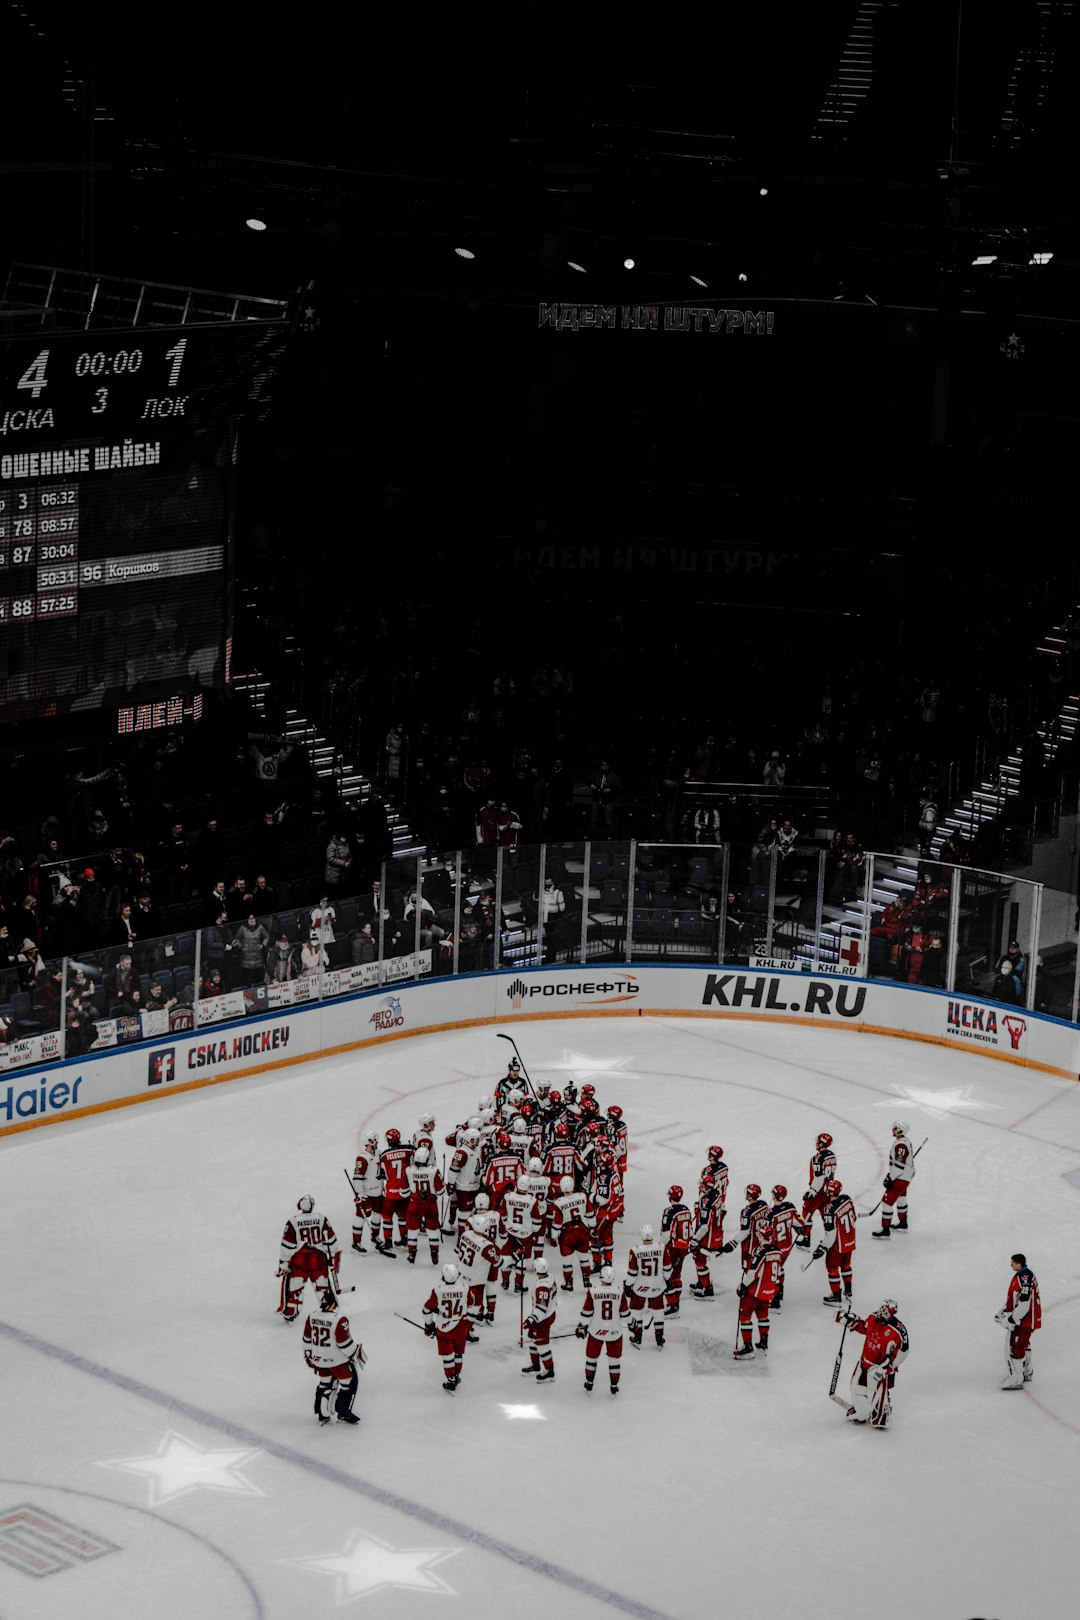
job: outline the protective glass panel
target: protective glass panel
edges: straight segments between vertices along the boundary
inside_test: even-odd
[[[955,989],[958,995],[979,995],[1013,1006],[1026,1006],[1031,936],[1035,907],[1036,885],[1001,874],[971,868],[962,870],[958,927]]]
[[[1071,890],[1047,888],[1042,891],[1038,933],[1038,942],[1034,966],[1036,975],[1033,1002],[1034,1009],[1065,1019],[1071,1019],[1077,949],[1077,933],[1074,926],[1077,910],[1077,899]]]

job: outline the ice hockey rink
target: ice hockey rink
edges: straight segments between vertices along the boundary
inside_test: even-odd
[[[861,1210],[878,1201],[893,1118],[927,1141],[911,1191],[911,1232],[881,1245],[860,1222],[854,1300],[861,1311],[895,1296],[912,1340],[888,1432],[853,1427],[827,1395],[839,1338],[821,1261],[801,1275],[796,1249],[767,1360],[733,1364],[738,1252],[714,1263],[715,1301],[685,1297],[665,1350],[624,1348],[621,1396],[583,1392],[584,1346],[573,1337],[556,1342],[553,1386],[522,1377],[516,1300],[500,1292],[496,1321],[467,1352],[461,1389],[446,1395],[434,1345],[394,1313],[418,1319],[435,1271],[427,1260],[343,1254],[344,1306],[369,1356],[356,1403],[362,1424],[318,1426],[299,1331],[275,1313],[280,1229],[307,1191],[347,1241],[353,1209],[343,1174],[369,1129],[414,1131],[420,1112],[435,1111],[440,1141],[504,1072],[510,1049],[491,1026],[421,1037],[0,1139],[5,1284],[0,1312],[0,1617],[21,1620],[375,1615],[381,1620],[737,1616],[766,1620],[972,1620],[1074,1620],[1080,1588],[1080,1251],[1080,1092],[1074,1082],[922,1043],[746,1020],[605,1017],[515,1023],[511,1028],[533,1080],[594,1082],[602,1106],[619,1101],[631,1129],[626,1221],[618,1229],[617,1264],[643,1220],[657,1223],[673,1180],[692,1193],[709,1142],[724,1146],[735,1218],[746,1182],[785,1183],[798,1201],[817,1131],[833,1133],[840,1177]],[[1043,1291],[1044,1329],[1034,1339],[1035,1381],[1022,1392],[1002,1393],[1007,1336],[996,1324],[1016,1250],[1025,1250]],[[583,1293],[560,1294],[557,1332],[573,1328]],[[839,1389],[844,1394],[860,1340],[849,1334]]]

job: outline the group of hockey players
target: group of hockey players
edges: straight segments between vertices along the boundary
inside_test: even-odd
[[[435,1118],[426,1113],[408,1142],[395,1127],[367,1138],[349,1177],[354,1199],[352,1251],[392,1257],[404,1247],[409,1265],[418,1262],[422,1238],[439,1275],[423,1306],[423,1331],[436,1341],[446,1392],[453,1394],[460,1384],[466,1344],[479,1342],[478,1327],[494,1323],[499,1290],[519,1297],[519,1330],[530,1357],[522,1372],[543,1384],[555,1378],[553,1334],[560,1292],[573,1295],[578,1268],[585,1296],[572,1333],[586,1342],[585,1390],[591,1392],[603,1357],[613,1396],[619,1391],[624,1334],[637,1349],[650,1329],[657,1348],[665,1347],[665,1322],[679,1315],[686,1260],[695,1266],[691,1294],[702,1301],[715,1297],[710,1262],[741,1248],[735,1359],[744,1362],[768,1352],[771,1318],[783,1309],[786,1266],[794,1248],[812,1249],[816,1219],[822,1228],[807,1264],[824,1257],[829,1290],[822,1299],[864,1344],[852,1377],[847,1415],[852,1422],[887,1427],[896,1373],[910,1345],[895,1300],[887,1299],[868,1317],[853,1314],[852,1281],[858,1214],[839,1180],[832,1136],[824,1131],[816,1138],[800,1208],[778,1182],[766,1201],[758,1184],[747,1184],[737,1236],[725,1237],[729,1172],[720,1145],[709,1146],[691,1209],[679,1184],[671,1185],[658,1232],[647,1223],[630,1247],[624,1279],[617,1282],[613,1261],[614,1227],[623,1218],[628,1132],[619,1105],[601,1109],[594,1086],[526,1085],[516,1056],[504,1078],[445,1139],[446,1152],[436,1149]],[[314,1408],[320,1421],[357,1422],[352,1409],[363,1352],[339,1306],[339,1248],[331,1225],[306,1196],[285,1228],[280,1255],[281,1313],[288,1321],[299,1315],[306,1281],[320,1293],[320,1307],[304,1320],[305,1357],[319,1380]],[[1037,1285],[1022,1256],[1016,1256],[1009,1298],[998,1318],[1011,1330],[1008,1389],[1031,1377],[1030,1332],[1040,1325]],[[894,1122],[884,1191],[876,1240],[909,1230],[907,1193],[917,1154],[905,1123]],[[454,1259],[442,1261],[442,1241],[454,1242]]]

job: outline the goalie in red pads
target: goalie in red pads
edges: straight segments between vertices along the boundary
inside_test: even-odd
[[[846,1311],[842,1318],[851,1330],[865,1336],[860,1360],[852,1374],[850,1385],[851,1404],[845,1416],[854,1423],[884,1428],[889,1426],[896,1373],[908,1353],[909,1341],[907,1331],[897,1314],[897,1303],[887,1298],[872,1315],[862,1319]]]

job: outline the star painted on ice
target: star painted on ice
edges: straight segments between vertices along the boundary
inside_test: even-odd
[[[584,1082],[616,1072],[620,1075],[637,1078],[639,1073],[629,1067],[630,1056],[603,1058],[577,1051],[564,1049],[560,1061],[549,1062],[542,1065],[544,1072],[564,1072],[578,1082]]]
[[[999,1106],[973,1096],[971,1085],[933,1090],[908,1087],[895,1087],[896,1093],[907,1107],[916,1108],[928,1113],[935,1118],[946,1118],[949,1114],[967,1109],[998,1110]],[[874,1106],[896,1108],[896,1103],[893,1098],[885,1098]]]
[[[453,1589],[435,1572],[435,1566],[463,1549],[457,1548],[394,1548],[363,1531],[357,1531],[343,1553],[293,1560],[295,1564],[335,1576],[337,1580],[337,1603],[341,1604],[352,1599],[367,1596],[388,1588],[455,1594]]]
[[[260,1455],[259,1451],[245,1448],[205,1449],[170,1430],[154,1455],[132,1457],[101,1462],[98,1466],[128,1472],[148,1478],[150,1508],[200,1488],[225,1493],[260,1495],[265,1494],[239,1472],[240,1468]]]
[[[544,1415],[537,1405],[517,1405],[500,1403],[501,1408],[508,1420],[532,1420],[547,1421]]]

